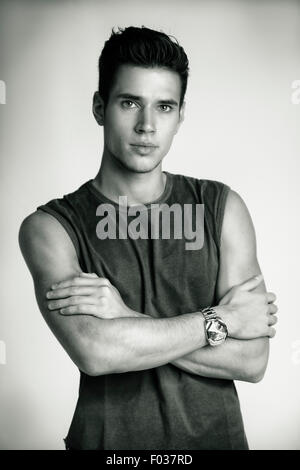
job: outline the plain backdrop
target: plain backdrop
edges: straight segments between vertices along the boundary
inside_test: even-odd
[[[272,340],[269,365],[264,380],[257,384],[236,382],[250,447],[254,449],[300,449],[300,409],[299,396],[300,374],[299,265],[299,197],[300,105],[292,103],[292,83],[300,77],[299,43],[300,35],[300,2],[288,0],[156,1],[7,1],[0,1],[0,79],[6,87],[6,104],[0,104],[1,203],[1,288],[0,337],[3,357],[0,366],[0,448],[5,449],[62,449],[75,407],[78,391],[79,372],[42,319],[36,304],[31,277],[19,250],[17,237],[21,221],[39,205],[74,190],[97,173],[100,164],[103,138],[91,112],[92,96],[97,86],[97,61],[105,40],[114,26],[144,25],[174,35],[184,47],[190,60],[191,73],[186,100],[186,119],[163,163],[163,170],[197,177],[223,181],[242,196],[250,211],[256,230],[259,260],[268,290],[276,293],[278,298],[279,320],[276,337]]]

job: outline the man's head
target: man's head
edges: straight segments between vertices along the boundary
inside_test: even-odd
[[[111,37],[106,41],[99,59],[99,83],[98,90],[106,106],[109,98],[109,94],[114,82],[118,70],[121,65],[130,65],[148,68],[165,68],[178,74],[181,82],[180,107],[183,103],[187,86],[189,66],[188,59],[184,50],[177,42],[163,32],[156,31],[145,27],[130,27],[123,29],[119,28],[117,32],[112,31]]]
[[[152,171],[160,164],[164,156],[168,153],[174,137],[183,119],[184,107],[184,97],[186,89],[188,73],[188,61],[185,53],[182,48],[165,34],[144,28],[130,27],[113,34],[105,44],[99,62],[100,75],[99,84],[99,91],[94,94],[94,114],[98,123],[104,126],[104,154],[128,171],[138,173],[143,173]]]

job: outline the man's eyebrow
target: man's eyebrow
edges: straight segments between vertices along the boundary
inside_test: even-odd
[[[142,99],[142,98],[136,95],[134,95],[127,93],[121,93],[117,95],[117,98],[128,99],[139,101],[143,100]]]
[[[117,95],[117,98],[139,101],[143,101],[143,98],[139,96],[128,93],[121,93]],[[179,105],[177,101],[173,99],[160,99],[162,100],[158,100],[159,104],[178,106]]]
[[[166,99],[168,100],[159,100],[159,103],[162,104],[169,105],[178,106],[178,102],[176,100],[170,99]]]

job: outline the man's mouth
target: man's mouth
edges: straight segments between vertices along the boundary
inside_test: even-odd
[[[131,146],[138,147],[148,147],[152,148],[150,147],[156,148],[157,146],[157,145],[147,142],[143,142],[139,143],[134,143],[130,144]]]
[[[138,143],[130,144],[133,150],[132,149],[133,152],[138,154],[141,156],[147,156],[153,153],[158,147],[157,145],[148,142],[144,142],[142,143]]]

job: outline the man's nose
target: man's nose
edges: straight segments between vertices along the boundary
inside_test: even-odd
[[[144,108],[142,108],[139,112],[138,116],[138,120],[135,127],[136,132],[141,133],[151,133],[156,131],[155,119],[154,118],[153,113],[150,109]]]

